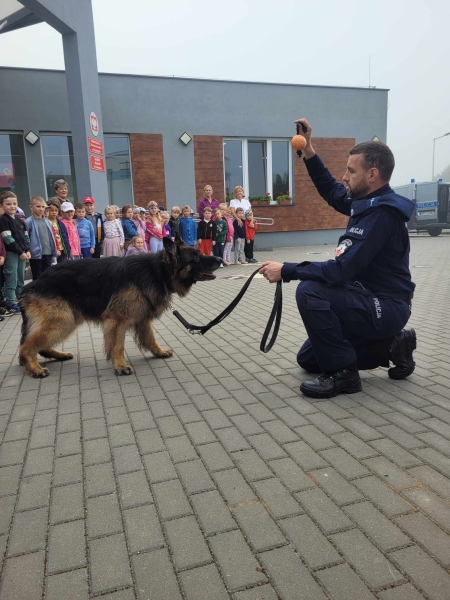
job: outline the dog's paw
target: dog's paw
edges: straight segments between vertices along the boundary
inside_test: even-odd
[[[46,368],[42,368],[42,369],[34,371],[32,374],[33,378],[44,378],[48,376],[49,376],[49,370]]]
[[[132,372],[134,372],[132,367],[128,365],[123,365],[125,366],[118,367],[114,369],[115,374],[120,376],[125,375],[129,375],[134,373]]]
[[[59,359],[57,360],[62,361],[70,360],[74,358],[74,356],[72,353],[68,352],[63,352],[65,353],[60,353]]]
[[[170,349],[160,349],[160,351],[154,355],[156,356],[154,357],[161,358],[167,358],[172,356],[173,355],[173,351]]]

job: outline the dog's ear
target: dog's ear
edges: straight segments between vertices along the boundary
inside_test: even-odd
[[[170,255],[175,256],[177,252],[177,246],[169,237],[165,236],[163,239],[163,246],[165,251]]]
[[[175,232],[174,237],[175,242],[176,244],[181,245],[184,243],[178,232]]]

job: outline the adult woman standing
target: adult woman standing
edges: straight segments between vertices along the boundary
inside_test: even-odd
[[[244,215],[247,210],[251,209],[251,205],[249,201],[245,196],[245,192],[241,186],[236,186],[233,191],[234,199],[230,201],[230,211],[233,217],[235,216],[235,210],[238,208],[242,208],[244,211]]]
[[[213,193],[213,188],[209,185],[204,186],[204,197],[200,201],[198,205],[198,214],[200,219],[204,218],[203,217],[203,212],[206,207],[210,207],[212,211],[212,214],[214,214],[214,210],[219,207],[219,201],[212,197]]]

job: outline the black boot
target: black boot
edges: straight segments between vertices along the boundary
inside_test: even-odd
[[[323,374],[313,380],[304,381],[300,387],[300,391],[306,396],[314,398],[328,398],[333,397],[341,393],[356,393],[362,390],[360,378],[356,363],[348,367],[334,372]]]
[[[413,328],[408,329],[403,329],[400,333],[395,336],[390,353],[390,360],[395,366],[389,369],[388,372],[389,377],[396,380],[404,379],[413,373],[415,368],[415,363],[413,359],[413,352],[416,348],[416,334]]]

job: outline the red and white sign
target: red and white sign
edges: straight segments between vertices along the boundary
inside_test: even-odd
[[[90,158],[90,166],[91,170],[105,172],[105,161],[103,157],[100,157],[91,155]]]
[[[95,113],[96,112],[91,112],[90,115],[90,128],[94,136],[97,137],[99,133],[99,124],[98,119]]]
[[[89,148],[89,152],[95,154],[99,155],[103,155],[104,153],[104,146],[102,141],[89,137],[88,138]]]

